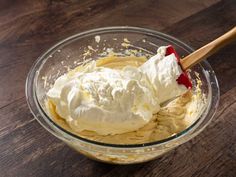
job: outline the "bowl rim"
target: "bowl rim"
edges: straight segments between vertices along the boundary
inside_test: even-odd
[[[194,127],[199,124],[208,116],[210,108],[213,106],[215,110],[210,116],[210,118],[201,130],[202,131],[211,121],[214,115],[219,104],[219,99],[220,95],[218,81],[216,77],[213,77],[217,92],[214,96],[216,97],[216,101],[214,105],[212,105],[212,100],[211,98],[210,103],[204,110],[197,120],[187,128],[180,132],[167,138],[160,140],[146,143],[136,144],[117,144],[105,143],[84,138],[80,136],[66,130],[53,121],[47,114],[42,107],[37,98],[36,91],[35,87],[36,87],[38,72],[39,71],[35,69],[38,67],[40,68],[44,62],[46,56],[60,46],[63,46],[75,40],[80,37],[86,37],[86,35],[97,35],[100,33],[116,31],[117,32],[132,32],[161,37],[165,39],[165,40],[169,40],[173,43],[178,45],[179,43],[183,47],[189,52],[193,52],[194,49],[178,39],[170,35],[157,31],[150,29],[138,27],[128,26],[113,26],[107,27],[97,28],[78,33],[68,37],[58,42],[37,58],[37,59],[32,66],[30,70],[26,79],[25,88],[25,92],[28,106],[31,112],[39,123],[48,131],[58,138],[58,132],[52,132],[56,129],[67,135],[71,138],[88,143],[105,147],[120,148],[138,148],[149,147],[155,145],[162,145],[171,141],[173,141],[185,136],[189,132],[194,131]],[[38,116],[42,117],[50,126],[54,126],[53,130],[49,128],[42,122],[38,118]],[[210,73],[215,74],[209,63],[205,60],[200,63],[202,63],[208,67],[208,70],[213,71]],[[203,119],[200,118],[205,111],[207,111]],[[210,86],[210,91],[212,90],[212,86],[208,83]]]

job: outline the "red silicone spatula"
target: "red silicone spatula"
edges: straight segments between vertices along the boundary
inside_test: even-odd
[[[197,50],[187,56],[182,59],[180,59],[180,58],[175,50],[171,45],[167,47],[166,52],[166,56],[171,54],[173,53],[176,57],[183,71],[183,72],[179,77],[177,80],[178,83],[181,84],[185,85],[187,88],[191,88],[192,86],[192,84],[186,72],[186,70],[190,68],[204,59],[205,59],[216,52],[217,51],[224,46],[228,44],[236,39],[236,27],[235,27],[223,35],[211,42]]]
[[[184,69],[183,72],[179,77],[177,80],[178,84],[182,84],[186,86],[186,88],[192,88],[192,84],[188,76],[186,71]],[[166,50],[166,56],[167,56],[173,53],[177,59],[178,63],[180,63],[180,58],[179,56],[173,47],[174,46],[169,45]]]

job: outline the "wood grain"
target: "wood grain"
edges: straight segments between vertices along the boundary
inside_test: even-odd
[[[17,0],[13,1],[3,0],[0,3],[0,81],[1,85],[0,90],[0,176],[7,177],[18,177],[85,176],[130,176],[142,177],[147,176],[162,176],[167,177],[190,176],[194,177],[211,176],[235,177],[236,171],[236,113],[236,68],[235,55],[236,43],[231,44],[213,56],[209,60],[218,77],[222,95],[218,112],[213,121],[202,133],[191,141],[158,159],[144,164],[123,166],[109,165],[92,161],[83,156],[78,154],[44,130],[33,118],[29,111],[25,100],[24,89],[25,80],[29,69],[38,56],[49,47],[62,39],[71,35],[85,30],[104,26],[125,25],[145,27],[165,32],[173,35],[197,49],[232,28],[236,23],[236,0],[183,0],[179,1],[151,0],[127,0],[102,1],[90,0],[39,0],[35,1],[27,0]]]
[[[235,27],[223,35],[222,35],[216,39],[198,49],[187,56],[186,56],[180,60],[181,68],[184,70],[186,70],[206,59],[217,52],[223,47],[235,41],[236,39],[236,27]]]

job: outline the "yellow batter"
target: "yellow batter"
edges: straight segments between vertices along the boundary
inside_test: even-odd
[[[68,131],[80,136],[88,139],[106,143],[119,144],[137,144],[150,142],[164,139],[174,135],[184,130],[190,125],[198,118],[199,114],[199,110],[202,109],[203,103],[200,92],[196,95],[189,90],[188,92],[181,96],[161,106],[161,110],[157,114],[153,115],[153,119],[147,124],[143,127],[136,131],[121,134],[113,135],[109,135],[103,136],[91,131],[76,132],[70,128],[65,119],[61,118],[55,111],[55,105],[49,100],[46,101],[46,105],[48,112],[54,121],[59,125]],[[138,67],[144,63],[147,59],[144,57],[129,56],[125,57],[109,56],[104,58],[97,60],[96,65],[106,67],[117,69],[121,69],[125,66],[129,65],[133,66]],[[73,74],[81,70],[85,66],[79,66],[73,70],[68,73],[73,75]]]

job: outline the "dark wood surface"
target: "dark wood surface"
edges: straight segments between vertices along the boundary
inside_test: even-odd
[[[180,39],[193,47],[198,48],[217,37],[236,25],[236,0],[181,0],[177,1],[155,0],[105,0],[101,1],[95,0],[63,0],[0,0],[0,124],[0,177],[25,177],[96,176],[145,177],[149,176],[172,177],[187,176],[198,177],[236,177],[236,53],[236,41],[208,59],[217,75],[221,89],[221,97],[219,109],[212,123],[197,137],[158,159],[144,164],[121,166],[104,164],[93,161],[77,153],[51,135],[39,125],[30,113],[26,103],[24,90],[26,76],[32,64],[38,56],[52,45],[70,35],[90,29],[105,26],[126,25],[150,28],[170,34]]]

